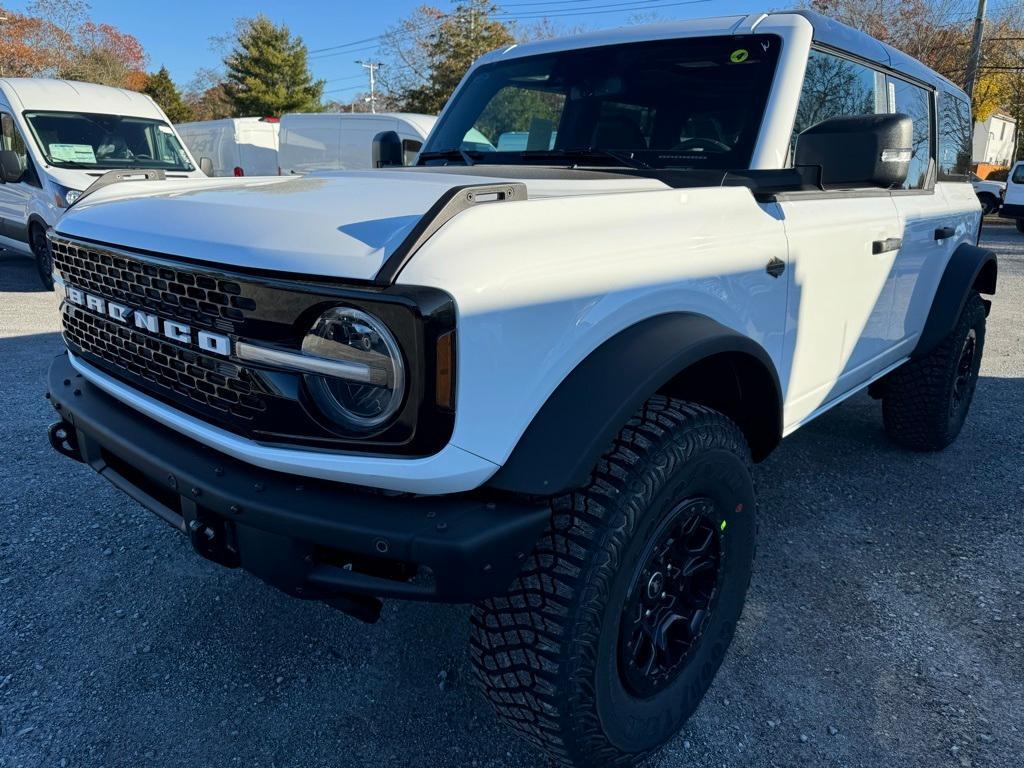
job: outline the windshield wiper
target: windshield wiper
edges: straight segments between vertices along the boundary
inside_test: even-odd
[[[618,150],[590,147],[583,148],[540,150],[530,150],[519,153],[523,158],[556,157],[568,160],[575,160],[577,165],[581,161],[591,160],[597,158],[606,158],[614,160],[620,165],[638,170],[651,169],[649,164],[635,157],[635,153],[627,150]]]
[[[470,151],[459,149],[450,149],[421,153],[419,156],[419,161],[435,159],[456,160],[462,160],[465,165],[470,166],[475,165],[476,161],[473,156],[473,153],[479,157],[483,154],[479,152],[470,153]]]

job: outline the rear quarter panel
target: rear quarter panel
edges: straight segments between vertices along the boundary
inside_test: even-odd
[[[456,424],[451,443],[499,464],[504,462],[537,411],[567,374],[596,347],[616,333],[650,316],[681,311],[703,314],[758,341],[779,366],[786,307],[787,281],[769,277],[765,267],[771,258],[787,259],[786,239],[776,204],[758,204],[748,190],[739,187],[594,195],[477,205],[448,222],[416,255],[398,278],[401,283],[439,287],[454,296],[458,311]]]

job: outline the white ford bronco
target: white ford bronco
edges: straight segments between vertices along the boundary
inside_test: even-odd
[[[297,178],[97,181],[50,232],[68,351],[52,364],[48,393],[60,417],[49,433],[56,450],[86,464],[190,537],[199,555],[240,568],[299,598],[321,600],[365,620],[377,619],[381,597],[473,603],[471,658],[483,690],[499,716],[564,765],[630,765],[668,741],[702,700],[734,636],[753,568],[756,502],[750,467],[770,454],[783,437],[862,389],[880,399],[884,426],[894,441],[915,451],[941,450],[960,432],[974,394],[997,267],[994,254],[977,246],[982,212],[967,175],[971,112],[964,92],[908,56],[812,12],[788,12],[670,23],[514,46],[486,55],[468,72],[412,166]],[[378,165],[396,164],[394,136],[376,137]]]

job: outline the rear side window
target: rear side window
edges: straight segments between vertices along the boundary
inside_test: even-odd
[[[907,179],[903,186],[904,189],[922,189],[927,187],[931,169],[932,154],[931,149],[931,94],[924,89],[910,83],[892,77],[888,79],[889,111],[908,115],[913,120],[912,158]]]
[[[937,172],[939,181],[968,181],[971,167],[973,125],[970,105],[964,98],[940,91],[938,107],[938,147]]]

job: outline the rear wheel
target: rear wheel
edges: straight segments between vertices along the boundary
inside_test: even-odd
[[[935,451],[945,448],[958,436],[966,419],[975,390],[984,347],[986,324],[985,304],[976,292],[971,293],[952,332],[931,352],[900,367],[887,378],[883,400],[883,417],[886,431],[895,442],[912,450]]]
[[[630,766],[674,736],[706,693],[732,639],[750,581],[755,541],[755,500],[748,449],[742,432],[723,415],[699,405],[658,397],[649,401],[624,429],[596,469],[588,486],[554,501],[551,523],[507,595],[477,604],[472,615],[472,659],[485,694],[499,716],[562,765],[581,766]]]
[[[53,269],[53,261],[45,230],[38,222],[30,225],[29,235],[30,247],[34,256],[40,280],[45,290],[53,290],[54,284],[52,275]]]

